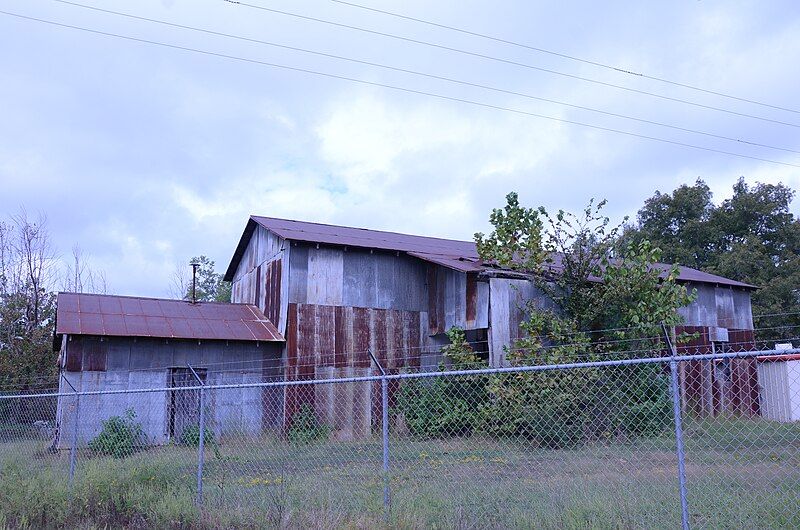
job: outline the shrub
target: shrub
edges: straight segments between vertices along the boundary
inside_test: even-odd
[[[669,389],[669,377],[664,374],[660,365],[641,365],[608,369],[610,382],[602,389],[603,395],[594,400],[599,402],[604,401],[611,410],[609,431],[629,437],[655,436],[673,425],[673,415],[671,397]]]
[[[498,438],[520,438],[531,442],[539,447],[556,448],[574,447],[584,442],[586,429],[588,393],[594,373],[586,372],[547,371],[541,372],[499,374],[490,380],[489,389],[491,397],[481,413],[480,430]]]
[[[179,442],[180,444],[192,447],[198,447],[200,440],[200,430],[199,425],[192,425],[187,427],[182,431]],[[204,430],[204,445],[211,446],[215,445],[215,437],[213,431],[206,427]]]
[[[145,446],[146,440],[143,429],[140,423],[135,421],[136,415],[134,409],[127,409],[122,416],[114,416],[102,422],[103,428],[97,436],[89,442],[89,449],[97,454],[108,455],[118,458],[123,458],[131,455]]]
[[[299,411],[292,416],[291,426],[287,434],[288,440],[292,443],[310,443],[327,439],[330,434],[330,427],[319,422],[311,405],[305,403],[300,407]]]
[[[425,438],[439,438],[449,436],[469,436],[474,432],[479,421],[479,413],[488,398],[486,376],[464,376],[462,377],[436,377],[431,380],[415,379],[404,381],[397,401],[396,411],[403,414],[406,424],[413,435]],[[482,368],[487,365],[481,361],[467,342],[463,330],[454,326],[447,333],[450,343],[442,348],[443,355],[451,364],[453,369],[473,369]]]

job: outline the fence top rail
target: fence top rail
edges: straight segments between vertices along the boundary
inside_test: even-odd
[[[649,364],[663,364],[674,362],[751,358],[769,355],[771,362],[783,358],[788,360],[800,353],[800,348],[778,350],[758,350],[742,352],[715,353],[597,361],[550,364],[462,370],[445,370],[336,378],[261,382],[214,385],[202,385],[179,387],[167,387],[69,392],[61,392],[0,395],[0,401],[12,399],[56,397],[69,397],[178,391],[239,389],[246,388],[283,387],[292,386],[365,382],[398,379],[413,379],[439,377],[487,375],[509,373],[542,372],[560,370],[595,368]]]

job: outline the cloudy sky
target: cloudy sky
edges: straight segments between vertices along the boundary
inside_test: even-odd
[[[327,0],[247,0],[246,5],[219,0],[76,1],[85,5],[240,37],[232,38],[96,11],[52,0],[0,0],[0,119],[0,214],[7,216],[22,208],[47,215],[55,245],[65,257],[77,243],[106,274],[112,293],[168,296],[173,269],[193,255],[207,254],[225,269],[249,213],[464,239],[487,226],[488,211],[515,189],[527,205],[577,210],[592,197],[607,198],[613,218],[634,214],[645,198],[701,177],[711,185],[718,201],[726,197],[736,179],[785,183],[800,190],[800,154],[774,148],[800,151],[800,10],[795,1],[679,0],[675,2],[590,2],[351,0],[361,4],[791,110],[756,105]],[[770,162],[680,146],[538,117],[531,113],[774,161]],[[533,99],[542,98],[770,146],[760,147]],[[8,13],[171,45],[164,47],[13,17]],[[278,10],[436,44],[431,46],[257,8]],[[298,48],[434,75],[437,79],[285,48]],[[270,66],[265,62],[369,82],[363,83]],[[665,96],[655,97],[581,80],[575,76]],[[496,89],[456,84],[442,77]]]

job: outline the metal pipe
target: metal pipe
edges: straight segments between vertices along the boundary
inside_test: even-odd
[[[568,363],[514,367],[491,368],[472,370],[459,370],[393,374],[330,379],[283,381],[185,387],[166,387],[101,391],[85,391],[74,394],[53,392],[49,393],[35,394],[36,397],[56,397],[76,395],[83,396],[196,390],[203,388],[208,390],[277,387],[304,385],[345,383],[379,381],[385,378],[389,380],[439,377],[484,375],[506,373],[537,372],[570,369],[595,368],[613,366],[624,366],[644,364],[667,364],[672,357],[641,358],[603,361]],[[732,359],[762,356],[788,356],[800,353],[800,347],[786,350],[765,350],[731,353],[685,355],[680,357],[679,362],[721,359]],[[12,395],[0,395],[0,400],[9,399],[29,398],[32,394],[16,394]]]
[[[187,365],[200,385],[199,396],[199,430],[198,453],[197,480],[197,492],[196,505],[201,506],[203,502],[203,484],[204,452],[205,416],[205,385],[192,366],[187,363]]]
[[[70,456],[68,482],[68,488],[71,492],[73,486],[75,471],[78,434],[79,407],[80,403],[80,396],[77,392],[77,389],[73,386],[62,372],[62,380],[73,390],[75,397],[75,412],[73,424],[72,440],[70,446]]]
[[[678,357],[676,348],[672,342],[667,327],[663,325],[666,341],[672,354],[670,361],[671,385],[671,391],[673,404],[674,424],[678,465],[679,490],[681,507],[681,518],[683,530],[689,530],[689,516],[685,467],[685,454],[682,424],[682,418],[681,399],[678,369]]]
[[[388,402],[388,381],[385,377],[381,380],[382,394],[382,428],[383,450],[383,469],[384,491],[384,505],[386,522],[389,522],[391,510],[391,498],[389,468],[389,425]]]
[[[193,263],[189,264],[192,266],[192,282],[191,303],[193,304],[197,303],[196,290],[196,281],[197,271],[200,265],[199,263]]]
[[[672,392],[677,455],[678,461],[679,490],[680,494],[682,526],[683,530],[689,530],[689,518],[685,466],[685,455],[682,424],[680,396],[679,391],[677,361],[673,360],[670,363],[672,383]]]
[[[383,457],[383,474],[384,490],[383,495],[385,518],[387,525],[390,517],[391,499],[389,473],[389,426],[388,403],[388,384],[387,373],[372,351],[368,349],[368,354],[380,371],[381,390],[382,396],[382,435]]]

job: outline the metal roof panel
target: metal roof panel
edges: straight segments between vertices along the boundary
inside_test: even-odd
[[[56,334],[67,334],[221,340],[270,341],[284,341],[275,327],[257,307],[245,304],[234,304],[206,302],[194,304],[181,300],[174,300],[71,293],[59,293],[57,299],[57,321]]]
[[[325,224],[258,216],[251,216],[249,220],[225,275],[226,280],[231,281],[256,226],[260,226],[281,238],[296,241],[404,252],[425,261],[463,272],[479,272],[485,270],[499,270],[496,266],[485,265],[481,262],[474,242],[455,240]],[[685,267],[680,267],[679,281],[709,283],[747,289],[756,289],[752,285]],[[557,271],[560,265],[560,258],[556,256],[550,269]],[[666,264],[657,264],[666,271],[671,266]],[[599,282],[599,277],[591,279]]]

